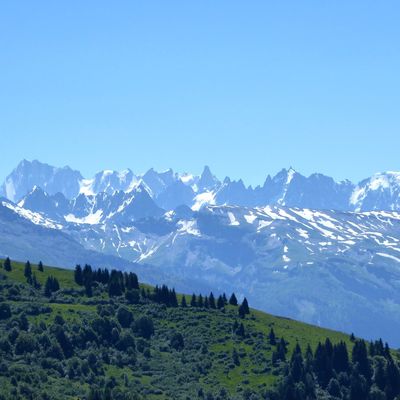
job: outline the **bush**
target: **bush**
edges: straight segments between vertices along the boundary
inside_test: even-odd
[[[130,326],[133,321],[133,314],[129,310],[124,307],[120,307],[117,312],[117,318],[120,324],[123,328],[126,328]]]
[[[10,304],[5,303],[1,303],[3,304],[0,304],[0,320],[4,320],[10,318],[11,316],[11,309],[9,305]]]
[[[154,334],[154,325],[152,319],[148,317],[144,316],[137,320],[135,324],[135,330],[139,336],[148,339]]]
[[[30,353],[37,349],[37,344],[36,340],[34,336],[28,333],[24,332],[20,332],[16,341],[15,346],[15,353],[21,355],[21,354]]]

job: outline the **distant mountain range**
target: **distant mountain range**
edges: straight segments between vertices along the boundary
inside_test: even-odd
[[[171,170],[159,173],[151,169],[141,176],[129,171],[102,171],[89,180],[68,167],[59,169],[36,161],[23,161],[7,178],[2,188],[4,198],[0,202],[0,254],[22,259],[41,260],[49,264],[74,266],[75,262],[90,262],[94,265],[109,266],[136,270],[143,280],[153,283],[164,282],[186,292],[233,290],[240,296],[249,296],[253,305],[270,312],[341,330],[353,329],[355,333],[369,338],[381,336],[400,347],[400,211],[400,173],[390,172],[377,174],[355,185],[348,181],[339,182],[318,173],[305,177],[291,169],[283,170],[273,177],[267,177],[264,186],[248,187],[242,181],[218,180],[206,166],[200,176],[175,173]]]
[[[264,184],[256,187],[246,186],[242,180],[235,181],[227,177],[222,181],[215,177],[206,165],[200,176],[174,173],[171,169],[164,172],[158,172],[152,169],[138,176],[128,169],[121,172],[106,170],[100,172],[90,179],[83,178],[80,172],[67,167],[57,168],[35,161],[31,162],[24,160],[17,166],[5,180],[0,191],[0,195],[14,202],[19,202],[29,195],[35,187],[39,187],[49,195],[57,195],[57,200],[66,203],[64,199],[78,203],[85,197],[94,201],[97,195],[120,196],[119,192],[130,193],[140,187],[147,192],[157,206],[169,211],[180,205],[187,205],[196,211],[205,205],[236,205],[248,207],[266,206],[266,205],[347,211],[400,210],[400,172],[388,172],[378,173],[354,185],[349,181],[336,182],[330,177],[316,173],[306,177],[290,168],[282,170],[274,176],[267,176]]]

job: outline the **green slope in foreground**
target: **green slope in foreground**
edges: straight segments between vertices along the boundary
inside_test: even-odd
[[[41,273],[36,265],[32,265],[32,271],[41,287],[34,287],[26,281],[23,264],[12,262],[11,272],[0,268],[0,303],[10,305],[11,315],[0,311],[0,398],[36,398],[45,399],[112,398],[117,398],[175,399],[218,398],[222,399],[267,398],[262,393],[274,386],[286,365],[278,360],[272,363],[273,353],[278,351],[281,337],[288,343],[286,357],[288,361],[297,343],[305,351],[309,344],[314,352],[317,345],[328,337],[333,344],[344,341],[350,351],[353,345],[348,335],[267,314],[253,309],[245,318],[239,318],[237,306],[226,305],[223,309],[209,309],[189,306],[191,296],[186,296],[188,307],[180,307],[182,296],[178,295],[179,307],[166,307],[147,298],[154,289],[141,284],[140,301],[128,302],[124,295],[110,297],[105,285],[94,283],[92,297],[86,296],[84,288],[75,283],[73,271],[45,266]],[[48,297],[44,296],[44,285],[50,275],[58,280],[61,289]],[[149,338],[139,325],[149,319],[153,322],[154,332]],[[279,345],[271,344],[268,338],[272,327]],[[244,327],[244,336],[232,330],[235,323]],[[133,321],[124,322],[122,309],[133,317]],[[102,397],[98,397],[95,387],[100,388]],[[58,344],[68,342],[61,350]],[[108,330],[110,339],[106,339],[107,334],[101,330]]]

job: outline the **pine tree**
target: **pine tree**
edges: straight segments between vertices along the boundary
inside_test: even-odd
[[[239,306],[238,313],[241,318],[244,318],[246,314],[249,314],[250,312],[247,300],[245,297],[241,305]]]
[[[239,305],[238,304],[237,298],[236,297],[234,293],[233,292],[229,300],[229,304],[235,306]]]
[[[51,276],[49,276],[46,281],[44,291],[44,293],[46,297],[50,297],[52,293],[58,291],[60,288],[59,283],[57,279]]]
[[[269,336],[269,343],[272,345],[276,345],[277,341],[276,343],[276,338],[273,328],[271,328],[270,332],[268,338]]]
[[[216,309],[215,297],[214,296],[212,292],[211,291],[209,298],[209,305],[211,309]]]
[[[238,328],[236,332],[237,335],[243,337],[245,336],[245,329],[243,323],[241,323]]]
[[[198,298],[198,302],[196,303],[198,303],[198,307],[202,307],[204,306],[203,299],[202,295],[200,294]]]
[[[181,302],[181,306],[182,308],[186,308],[187,306],[186,298],[183,294]]]
[[[246,314],[242,305],[240,305],[238,309],[238,314],[240,318],[244,318]]]
[[[245,315],[246,314],[250,314],[250,312],[248,302],[246,298],[245,297],[242,303],[242,306],[244,310]]]
[[[353,347],[352,356],[352,360],[353,364],[358,363],[358,367],[359,371],[366,379],[368,383],[371,381],[372,373],[371,367],[369,363],[367,348],[364,340],[356,340],[356,341]]]
[[[76,283],[81,286],[83,285],[83,278],[82,269],[80,265],[76,265],[74,273],[74,278]]]
[[[332,361],[333,369],[338,373],[343,372],[347,372],[349,368],[349,360],[347,348],[346,344],[342,340],[341,342],[335,345],[333,349]]]
[[[209,307],[209,298],[206,296],[205,295],[204,302],[204,307],[208,309]]]
[[[42,261],[39,261],[38,267],[38,271],[43,272],[44,270],[43,264]]]
[[[8,272],[12,270],[11,262],[9,257],[8,256],[4,262],[4,266],[3,264],[5,271],[9,271]]]
[[[224,300],[222,296],[219,296],[217,302],[217,307],[218,309],[222,309],[223,308],[225,304]]]
[[[41,286],[39,282],[38,282],[35,274],[33,274],[32,279],[32,284],[35,289],[40,289]]]
[[[197,307],[197,301],[196,296],[193,292],[191,299],[191,302],[190,303],[191,307]]]
[[[31,265],[29,261],[28,260],[25,264],[24,271],[24,276],[29,279],[31,279],[32,274],[32,270]]]

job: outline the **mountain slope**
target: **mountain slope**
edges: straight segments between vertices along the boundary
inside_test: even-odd
[[[141,276],[148,282],[156,284],[160,279],[182,291],[203,290],[229,290],[251,299],[252,303],[261,309],[320,325],[342,330],[349,328],[363,337],[381,337],[395,344],[399,344],[400,313],[395,312],[400,306],[399,286],[400,278],[400,213],[374,212],[360,213],[325,211],[280,207],[251,208],[227,206],[204,207],[198,212],[182,207],[164,214],[135,215],[136,211],[129,205],[98,223],[55,222],[9,203],[6,211],[21,213],[25,220],[24,229],[20,229],[21,217],[14,222],[3,222],[2,227],[16,231],[14,236],[4,235],[1,251],[19,259],[42,259],[58,263],[60,259],[72,266],[79,261],[62,255],[62,249],[80,247],[69,254],[81,254],[80,262],[87,251],[93,251],[94,265],[113,265],[125,269],[133,268],[132,263],[140,263]],[[30,221],[47,227],[46,254],[37,254],[44,233]],[[56,244],[55,239],[59,237],[63,241]],[[126,195],[121,191],[121,200]],[[34,243],[28,247],[24,243]]]
[[[127,302],[124,296],[108,296],[107,287],[94,281],[92,297],[86,297],[84,289],[74,281],[73,272],[45,266],[41,273],[35,264],[31,268],[41,288],[33,287],[26,283],[23,264],[13,262],[10,273],[0,268],[0,296],[11,308],[11,316],[0,314],[0,336],[2,360],[11,369],[0,371],[0,395],[10,394],[14,386],[22,394],[31,391],[35,398],[45,391],[49,398],[86,398],[90,386],[102,388],[109,382],[114,395],[128,391],[137,398],[156,399],[200,399],[208,393],[218,396],[224,388],[225,398],[242,399],[252,394],[254,399],[261,399],[262,394],[272,387],[285,366],[278,361],[271,362],[277,345],[268,343],[268,335],[273,327],[277,342],[284,336],[289,358],[297,343],[304,349],[309,345],[314,349],[329,336],[333,344],[344,341],[350,350],[352,345],[348,335],[326,330],[252,310],[250,316],[242,319],[238,317],[238,307],[225,305],[223,310],[200,307],[168,307],[142,295],[134,304]],[[50,276],[58,280],[62,287],[48,298],[42,294],[45,283]],[[148,335],[135,325],[145,317],[151,321],[155,331]],[[24,337],[29,337],[35,349],[21,346]],[[13,335],[17,335],[11,341],[13,352],[7,351],[4,343]],[[238,334],[233,326],[243,324],[244,331]],[[20,377],[16,386],[12,385],[12,376]],[[8,325],[13,325],[13,334],[9,335]],[[124,399],[133,397],[114,397]]]

